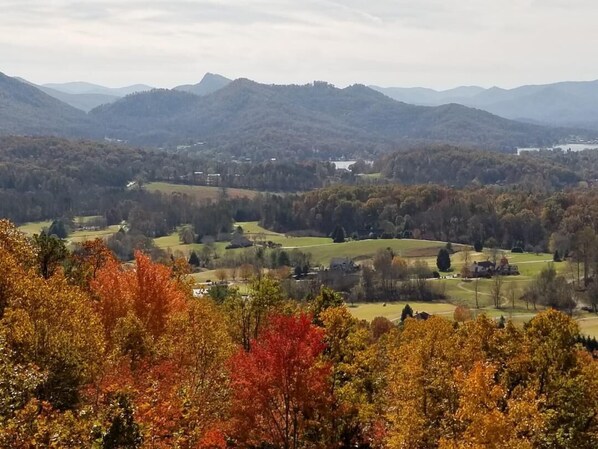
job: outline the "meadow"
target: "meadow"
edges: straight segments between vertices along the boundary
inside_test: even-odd
[[[145,189],[152,192],[160,192],[166,194],[178,193],[188,195],[199,201],[216,201],[224,197],[233,198],[246,198],[253,199],[260,193],[252,190],[233,188],[227,188],[211,186],[188,185],[176,184],[161,182],[152,182],[143,185]]]

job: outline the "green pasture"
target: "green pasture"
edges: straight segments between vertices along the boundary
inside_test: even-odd
[[[113,225],[104,229],[96,231],[84,231],[84,230],[72,232],[68,237],[67,242],[72,243],[77,243],[98,238],[105,238],[116,233],[120,229],[120,225]],[[42,221],[38,222],[33,222],[20,225],[18,229],[28,235],[38,234],[45,228],[49,228],[52,222],[53,221]],[[96,217],[76,217],[74,222],[81,223],[85,223]]]
[[[188,185],[174,184],[162,182],[153,182],[144,184],[144,188],[149,191],[161,192],[166,194],[179,193],[188,195],[200,201],[214,201],[223,197],[223,194],[230,198],[247,198],[251,199],[258,195],[259,192],[245,189],[229,188],[210,186]]]

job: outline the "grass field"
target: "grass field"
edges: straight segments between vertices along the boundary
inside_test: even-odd
[[[41,221],[39,222],[34,222],[26,223],[20,226],[19,225],[19,230],[23,232],[28,235],[39,234],[43,228],[49,228],[53,221]]]
[[[456,306],[449,303],[434,303],[412,302],[388,302],[386,303],[361,303],[353,305],[349,305],[349,310],[356,318],[370,321],[377,317],[385,317],[392,321],[399,320],[404,306],[408,303],[415,313],[424,311],[433,314],[446,316],[452,318],[453,313]]]
[[[361,303],[353,305],[347,305],[353,316],[359,319],[370,321],[377,317],[385,317],[392,321],[399,321],[404,305],[409,304],[415,313],[424,311],[431,314],[441,316],[449,319],[453,319],[453,314],[456,307],[454,304],[446,302],[419,302],[402,302],[372,303]],[[483,314],[494,319],[499,319],[502,315],[505,319],[513,321],[515,324],[520,325],[532,319],[536,312],[529,310],[519,308],[513,309],[507,308],[497,309],[486,307],[478,309],[471,308],[473,317]],[[581,334],[598,337],[598,316],[593,314],[584,313],[576,316],[575,317],[580,327]]]
[[[98,231],[76,231],[70,234],[67,239],[67,243],[77,243],[98,238],[105,238],[119,231],[120,225],[113,225]],[[47,228],[51,225],[52,221],[41,221],[37,222],[27,223],[23,225],[19,226],[19,230],[28,235],[38,234],[45,228]],[[76,217],[75,222],[84,223],[89,220],[96,217]]]
[[[223,192],[229,198],[245,198],[254,199],[260,192],[245,189],[229,188],[214,187],[210,186],[186,185],[175,184],[160,182],[152,182],[144,185],[144,188],[149,191],[155,191],[167,194],[178,193],[185,194],[201,201],[214,201],[222,198]]]
[[[379,249],[390,248],[397,254],[407,258],[435,255],[441,247],[444,247],[445,243],[432,241],[405,239],[388,239],[353,241],[333,244],[331,239],[326,237],[294,237],[270,231],[260,227],[257,222],[239,222],[234,226],[241,226],[249,239],[255,239],[269,241],[282,245],[282,248],[289,250],[298,249],[312,255],[312,260],[315,265],[327,266],[333,257],[347,257],[353,259],[365,259],[373,257]],[[180,243],[177,232],[154,240],[158,247],[165,250],[178,251],[188,254],[193,250],[200,251],[204,245],[198,244],[184,245]],[[227,243],[219,242],[214,244],[218,254],[222,255],[227,251],[244,251],[242,250],[225,250]]]

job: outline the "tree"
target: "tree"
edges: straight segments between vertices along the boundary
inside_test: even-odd
[[[311,324],[311,317],[307,315],[297,316],[276,316],[271,319],[264,333],[252,342],[250,352],[240,350],[231,360],[232,375],[231,382],[233,397],[232,415],[233,419],[233,436],[241,445],[252,447],[267,446],[276,448],[295,449],[303,447],[309,434],[310,428],[316,425],[318,416],[324,413],[330,402],[327,383],[327,379],[330,373],[330,365],[318,362],[325,347],[324,340],[324,331]]]
[[[63,220],[54,220],[51,224],[48,230],[47,234],[50,236],[54,236],[60,239],[66,239],[68,236],[68,228]]]
[[[135,421],[133,407],[129,398],[126,394],[118,393],[111,404],[108,418],[109,426],[102,438],[102,449],[117,449],[124,448],[135,449],[140,447],[143,441],[139,426]]]
[[[372,321],[370,326],[372,332],[372,336],[376,341],[380,339],[381,336],[389,332],[396,326],[386,317],[375,317]]]
[[[344,243],[346,238],[346,234],[344,229],[341,225],[337,225],[333,231],[331,235],[331,239],[332,238],[334,243]]]
[[[454,316],[454,321],[463,323],[472,319],[472,315],[471,311],[468,307],[459,305],[455,308],[453,318]]]
[[[403,322],[409,317],[413,318],[413,310],[409,304],[406,304],[402,310],[401,315],[400,321]]]
[[[313,316],[314,323],[318,325],[322,325],[321,319],[321,315],[326,309],[342,306],[344,302],[341,295],[333,290],[324,286],[322,286],[318,295],[310,302],[309,309]]]
[[[191,225],[185,225],[180,228],[178,232],[179,239],[182,244],[191,244],[195,242],[196,238],[193,228]]]
[[[474,250],[477,252],[482,252],[483,250],[483,244],[481,240],[476,240],[474,243]]]
[[[108,262],[97,274],[96,279],[92,280],[90,286],[91,292],[98,298],[97,309],[102,319],[107,335],[111,334],[118,320],[124,317],[129,313],[133,313],[142,323],[151,336],[156,338],[162,335],[171,314],[180,310],[184,307],[186,296],[190,295],[190,291],[182,286],[173,275],[172,268],[152,262],[149,257],[140,252],[136,252],[135,257],[136,265],[134,270],[125,268],[115,261]]]
[[[494,307],[498,309],[500,308],[502,295],[503,280],[503,276],[499,275],[500,274],[495,274],[492,279],[490,294],[493,300]]]
[[[439,270],[445,272],[450,270],[451,264],[450,255],[449,251],[445,248],[443,248],[439,250],[436,264]]]
[[[41,275],[46,279],[52,276],[59,265],[67,259],[68,252],[63,241],[53,235],[49,235],[42,231],[39,235],[35,234],[32,238],[37,249],[37,255],[38,267]]]
[[[194,251],[191,252],[188,262],[189,264],[190,265],[194,267],[199,267],[200,265],[200,261],[198,256],[196,252]]]

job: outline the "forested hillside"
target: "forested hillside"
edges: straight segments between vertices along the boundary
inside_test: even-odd
[[[337,186],[313,191],[297,197],[273,198],[262,209],[262,222],[267,228],[285,230],[312,229],[330,235],[337,226],[342,226],[349,236],[371,230],[382,230],[389,238],[405,236],[434,240],[458,242],[472,245],[477,242],[486,246],[508,248],[515,246],[554,251],[554,240],[562,243],[561,251],[570,249],[573,236],[585,228],[595,229],[598,219],[598,192],[594,189],[581,189],[555,193],[536,189],[481,187],[458,189],[435,185],[385,185],[381,186]]]
[[[383,157],[375,164],[374,171],[379,170],[384,177],[396,182],[407,184],[416,184],[435,183],[461,187],[469,185],[512,185],[541,186],[548,189],[559,189],[563,187],[577,185],[580,181],[592,180],[598,177],[598,153],[593,150],[569,154],[556,152],[525,152],[520,155],[502,154],[476,150],[469,150],[446,146],[402,151]]]
[[[370,323],[354,318],[338,294],[325,288],[306,303],[286,299],[278,281],[268,275],[254,278],[245,297],[233,288],[215,299],[193,297],[184,260],[171,260],[167,266],[155,263],[139,252],[134,266],[122,266],[100,240],[84,243],[70,253],[59,240],[43,235],[29,240],[6,221],[0,220],[0,377],[0,448],[28,447],[165,449],[174,447],[215,449],[263,447],[297,449],[304,447],[415,448],[467,448],[471,447],[593,449],[598,445],[598,363],[579,343],[579,325],[566,315],[551,309],[537,315],[523,328],[507,323],[502,325],[484,316],[455,323],[439,316],[420,321],[407,315],[396,324],[381,316]]]
[[[48,95],[32,85],[20,81],[0,73],[0,135],[55,135],[65,137],[103,137],[102,133],[96,126],[92,125],[92,119],[83,112]]]
[[[245,80],[236,80],[213,94],[200,98],[184,95],[180,92],[162,90],[130,96],[118,102],[92,110],[92,116],[104,125],[108,136],[150,145],[171,144],[187,140],[203,142],[207,146],[236,154],[262,157],[284,153],[286,157],[350,154],[371,154],[390,150],[400,142],[425,141],[453,142],[505,150],[526,144],[542,145],[558,139],[565,132],[505,120],[484,112],[455,105],[432,108],[408,105],[394,101],[364,86],[355,85],[344,89],[338,89],[326,83],[317,83],[305,86],[268,86]]]

